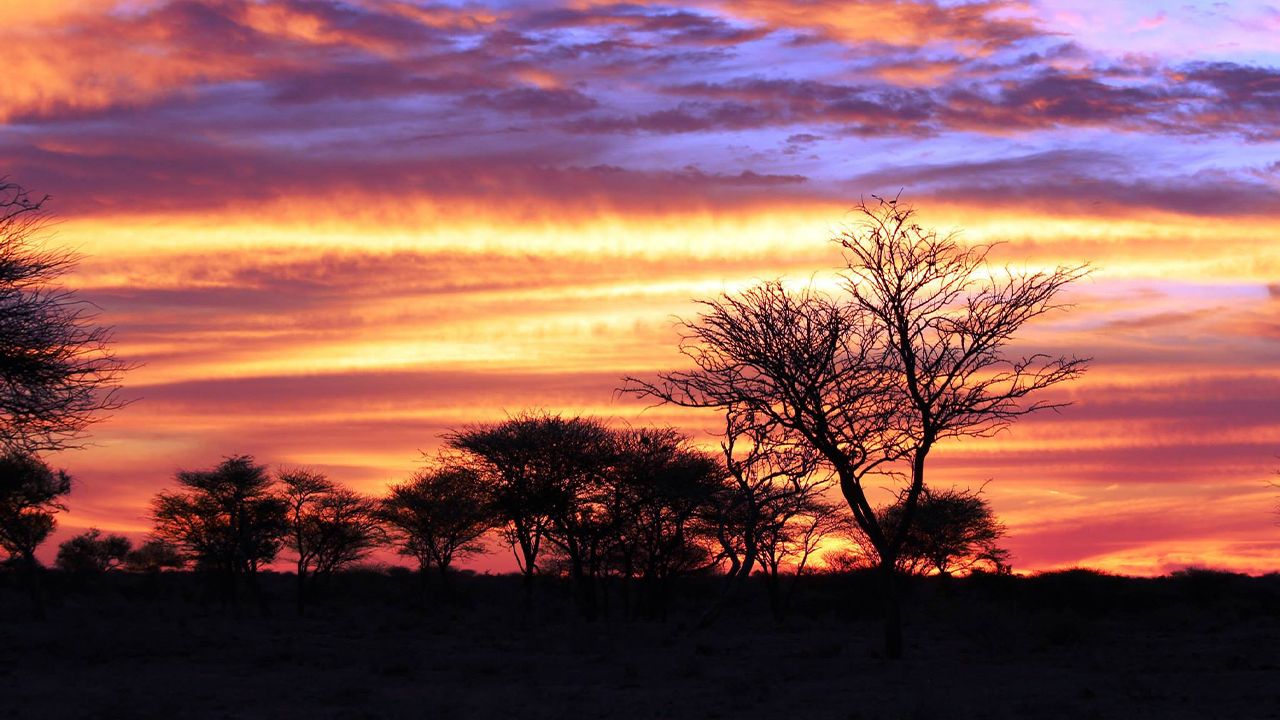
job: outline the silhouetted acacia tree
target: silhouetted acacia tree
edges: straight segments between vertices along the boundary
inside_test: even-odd
[[[126,556],[124,562],[124,568],[131,572],[156,574],[166,569],[180,569],[186,566],[187,560],[176,546],[171,543],[161,540],[151,539],[129,552]]]
[[[0,179],[0,380],[0,449],[34,452],[72,447],[87,426],[100,419],[102,411],[121,407],[115,390],[126,365],[115,357],[110,347],[110,329],[97,326],[93,307],[56,283],[77,262],[74,253],[42,248],[38,238],[49,222],[43,207],[48,197],[35,197],[18,185]]]
[[[33,614],[38,620],[45,616],[44,594],[41,586],[40,565],[34,553],[56,527],[55,512],[67,510],[60,500],[71,491],[71,478],[65,471],[52,469],[35,454],[11,448],[0,455],[0,548],[8,554],[9,564],[16,564],[22,573],[30,596]]]
[[[812,289],[789,291],[780,281],[765,282],[742,293],[702,302],[704,313],[694,322],[685,324],[681,350],[695,363],[695,369],[662,374],[657,384],[629,377],[628,390],[682,406],[720,409],[736,432],[749,436],[751,445],[762,448],[800,448],[819,456],[826,472],[834,473],[858,523],[875,523],[863,490],[863,481],[902,455],[903,431],[890,377],[879,360],[873,327],[860,307]],[[776,473],[765,465],[758,471]],[[785,460],[782,469],[795,461]]]
[[[34,553],[56,527],[55,512],[67,510],[60,500],[71,491],[71,478],[65,471],[52,469],[35,454],[18,450],[9,450],[0,456],[0,548],[7,552],[11,561],[30,569],[39,565]]]
[[[532,580],[544,542],[548,542],[564,555],[579,596],[582,613],[595,616],[590,544],[597,531],[597,518],[582,503],[586,488],[597,482],[612,462],[613,434],[597,420],[579,417],[567,418],[552,414],[526,412],[498,423],[469,426],[445,436],[449,447],[464,454],[468,463],[477,469],[486,481],[491,506],[524,576],[527,603],[531,598]]]
[[[382,500],[379,515],[388,526],[403,555],[415,557],[425,581],[428,570],[434,568],[445,586],[450,569],[455,560],[486,552],[481,539],[496,523],[485,482],[474,468],[458,464],[444,464],[418,471],[409,482],[392,486]]]
[[[879,557],[886,584],[893,585],[900,549],[907,540],[925,480],[926,458],[938,441],[948,438],[991,436],[1020,416],[1039,410],[1062,407],[1063,403],[1028,400],[1031,394],[1081,375],[1087,359],[1050,355],[1009,356],[1005,348],[1023,324],[1061,306],[1056,300],[1063,287],[1087,274],[1088,266],[1060,266],[1050,271],[1030,272],[996,271],[986,261],[991,246],[962,246],[955,233],[941,234],[918,225],[913,208],[896,200],[877,199],[875,204],[860,203],[861,222],[838,239],[845,252],[847,286],[855,306],[871,319],[878,355],[892,381],[903,440],[904,459],[910,466],[909,480],[895,527],[887,533],[862,497],[856,517]],[[894,619],[887,631],[886,644],[890,656],[901,655],[900,622]],[[889,589],[889,614],[897,615],[896,589]]]
[[[229,457],[212,470],[178,471],[176,481],[186,490],[175,492],[161,492],[152,500],[153,538],[176,544],[195,564],[197,569],[209,572],[225,580],[229,599],[237,600],[240,586],[246,581],[261,603],[256,574],[260,567],[271,562],[280,549],[287,522],[285,502],[272,491],[272,480],[265,466],[256,465],[250,456]]]
[[[989,505],[979,492],[958,489],[936,490],[926,487],[919,497],[914,520],[907,531],[898,555],[898,568],[905,572],[918,574],[934,572],[944,575],[978,569],[1004,573],[1008,566],[1009,553],[997,544],[1006,535],[1006,529],[995,517]],[[880,511],[880,522],[883,527],[896,529],[902,522],[904,503],[900,500]]]
[[[85,575],[99,574],[121,567],[132,548],[132,544],[127,537],[115,534],[103,535],[99,529],[92,528],[86,532],[69,539],[60,544],[55,563],[58,568],[66,572]]]
[[[992,572],[1006,572],[1010,553],[998,545],[998,541],[1006,535],[1006,529],[995,517],[989,505],[979,491],[954,489],[936,490],[926,486],[919,496],[914,520],[899,551],[897,564],[900,571],[911,574],[937,573],[943,575],[979,569]],[[903,503],[900,497],[897,502],[879,509],[878,514],[882,527],[893,529],[901,523]],[[864,555],[867,566],[876,566],[880,562],[874,548],[860,529],[854,527],[852,536]]]
[[[313,585],[339,569],[365,558],[383,540],[383,532],[377,516],[377,501],[337,485],[321,473],[300,468],[280,471],[277,475],[280,495],[286,508],[286,528],[283,544],[296,555],[296,604],[298,613],[303,615]]]
[[[724,472],[716,458],[694,447],[688,437],[671,428],[647,428],[616,431],[615,457],[598,490],[594,507],[598,507],[607,540],[611,542],[614,570],[625,579],[639,578],[641,587],[641,613],[650,616],[666,616],[670,581],[678,576],[710,565],[714,557],[707,547],[697,522],[721,485]]]
[[[828,574],[847,574],[875,568],[877,563],[876,559],[864,552],[859,548],[850,548],[844,547],[830,550],[822,554],[823,571]]]
[[[993,271],[986,264],[987,247],[962,247],[953,235],[939,235],[914,223],[912,209],[895,201],[859,205],[862,222],[838,239],[845,251],[846,297],[838,298],[811,290],[789,292],[778,282],[765,283],[738,295],[703,302],[706,312],[687,328],[681,350],[695,363],[695,370],[663,374],[659,383],[630,379],[629,390],[681,405],[738,412],[785,442],[808,442],[835,474],[855,521],[879,556],[885,609],[885,652],[894,658],[903,652],[896,565],[924,483],[925,459],[939,439],[993,434],[1020,415],[1059,405],[1025,400],[1034,392],[1078,376],[1084,367],[1084,359],[1038,355],[1010,359],[1005,347],[1022,324],[1055,308],[1055,297],[1064,286],[1088,272],[1085,267],[1061,267],[1051,271],[1019,274]],[[906,477],[901,522],[892,530],[882,526],[863,485],[868,478],[891,479]],[[898,473],[899,460],[910,469]]]

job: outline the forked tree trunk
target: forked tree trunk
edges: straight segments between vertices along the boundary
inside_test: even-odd
[[[536,567],[537,550],[535,550],[532,540],[520,534],[513,550],[516,554],[516,559],[522,573],[523,597],[523,611],[527,617],[533,612],[534,606],[533,584]]]
[[[755,565],[755,551],[752,550],[745,554],[743,560],[725,576],[724,583],[720,594],[716,601],[702,614],[697,625],[697,629],[705,629],[711,627],[729,605],[733,603],[740,597],[742,589],[748,581],[751,572]]]
[[[526,615],[533,611],[533,574],[531,569],[527,569],[522,572],[523,602],[523,608]]]

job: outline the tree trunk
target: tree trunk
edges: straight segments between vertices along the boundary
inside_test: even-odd
[[[306,608],[306,578],[307,580],[306,566],[301,560],[297,563],[296,582],[296,609],[298,617],[304,617]]]
[[[775,566],[769,568],[766,574],[766,584],[771,613],[775,623],[782,623],[784,618],[782,603],[780,578],[778,568]]]
[[[431,604],[432,597],[431,584],[431,568],[434,566],[432,562],[423,558],[419,558],[418,579],[419,589],[417,603],[417,608],[418,612],[425,615]]]
[[[748,582],[751,571],[755,564],[755,549],[750,549],[745,555],[738,567],[734,568],[726,575],[720,596],[701,616],[697,625],[697,629],[705,629],[711,627],[727,607],[739,597],[742,587]]]
[[[881,557],[880,568],[884,614],[885,656],[890,659],[901,659],[904,650],[901,612],[900,579],[896,564],[896,557],[904,541],[911,524],[924,483],[925,459],[933,443],[932,433],[926,432],[926,436],[917,449],[912,460],[912,481],[907,494],[899,527],[895,528],[893,537],[887,539],[887,548],[877,549]]]
[[[526,615],[530,614],[533,610],[533,573],[531,568],[525,568],[522,573],[523,599],[523,607]]]
[[[538,543],[531,532],[517,524],[515,528],[515,543],[511,545],[522,574],[523,592],[523,610],[527,618],[532,613],[534,605],[533,600],[533,576],[536,569],[536,561],[538,553]]]
[[[579,608],[583,618],[588,621],[593,621],[597,619],[597,609],[594,585],[585,573],[582,560],[578,553],[574,553],[571,557],[571,571],[572,581],[577,597]]]
[[[43,585],[42,568],[33,552],[24,552],[22,560],[24,580],[30,597],[32,616],[33,620],[42,621],[47,618],[47,609]]]
[[[437,566],[440,585],[440,595],[443,601],[447,603],[453,603],[455,599],[453,592],[453,588],[451,567],[451,563],[438,563]]]
[[[264,617],[268,617],[272,615],[271,609],[261,585],[257,570],[254,568],[247,576],[248,586],[260,613]]]
[[[882,559],[879,571],[881,578],[884,621],[884,656],[889,659],[900,659],[903,654],[903,638],[899,579],[895,563],[890,559]]]

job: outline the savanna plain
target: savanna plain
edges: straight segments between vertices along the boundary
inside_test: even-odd
[[[196,575],[171,572],[149,577],[115,574],[84,581],[52,571],[46,579],[48,614],[44,621],[0,621],[0,682],[5,688],[0,717],[16,718],[476,717],[786,718],[1280,718],[1280,575],[1253,577],[1197,569],[1152,579],[1110,576],[1082,570],[1023,576],[977,574],[966,578],[914,577],[904,591],[906,651],[900,661],[883,658],[874,578],[864,572],[826,573],[800,578],[783,621],[773,619],[762,588],[751,587],[708,627],[701,612],[718,594],[721,577],[692,578],[673,588],[665,617],[636,617],[623,603],[627,593],[615,587],[601,620],[579,620],[568,584],[542,577],[527,608],[518,576],[460,574],[449,587],[422,587],[418,576],[402,571],[358,570],[337,575],[304,618],[291,611],[289,574],[265,573],[260,604],[232,606],[214,599]],[[0,593],[5,619],[25,616],[27,594],[11,582]]]

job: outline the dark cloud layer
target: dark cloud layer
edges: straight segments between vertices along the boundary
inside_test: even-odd
[[[1242,173],[1215,170],[1153,178],[1144,176],[1133,159],[1119,154],[1092,150],[1059,150],[983,161],[889,167],[847,179],[848,188],[911,188],[913,198],[933,197],[956,202],[1001,205],[1026,204],[1047,210],[1097,212],[1156,210],[1206,216],[1274,215],[1280,207],[1280,187]]]
[[[372,156],[300,155],[281,148],[229,148],[209,140],[180,138],[133,142],[131,137],[98,153],[90,138],[66,136],[65,142],[46,147],[0,146],[9,170],[31,187],[55,190],[60,212],[75,215],[199,210],[249,206],[273,200],[320,196],[330,198],[349,194],[405,200],[485,200],[495,212],[537,202],[543,207],[590,207],[593,203],[621,210],[648,211],[751,203],[754,195],[767,191],[776,199],[778,190],[805,184],[803,175],[761,173],[748,169],[732,173],[711,172],[694,167],[648,170],[605,164],[537,163],[534,158],[450,156],[447,138],[433,143],[441,154],[388,156],[374,149]]]

